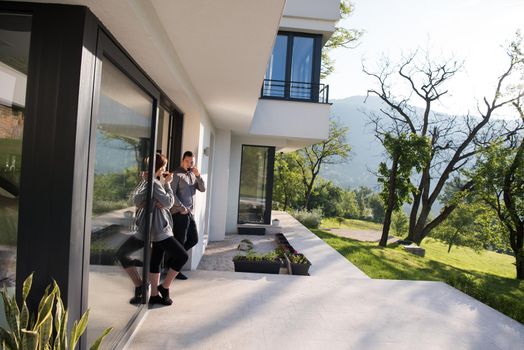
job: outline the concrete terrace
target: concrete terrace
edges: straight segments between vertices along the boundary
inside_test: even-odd
[[[442,282],[372,280],[338,253],[285,213],[277,212],[273,214],[280,219],[284,234],[295,248],[304,253],[313,264],[309,276],[270,275],[200,270],[188,272],[189,281],[175,281],[172,287],[174,305],[170,307],[157,307],[149,310],[140,327],[128,344],[126,349],[372,349],[522,349],[524,342],[524,326]]]

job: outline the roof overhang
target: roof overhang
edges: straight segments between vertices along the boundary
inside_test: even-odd
[[[215,126],[222,129],[229,129],[235,132],[248,132],[257,104],[263,78],[285,4],[285,0],[204,0],[196,1],[174,0],[139,0],[117,1],[83,0],[58,1],[53,0],[35,0],[39,2],[83,5],[89,7],[141,67],[184,113],[207,113]]]

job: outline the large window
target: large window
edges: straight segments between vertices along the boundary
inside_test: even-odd
[[[137,305],[130,304],[129,300],[133,295],[134,288],[129,277],[118,261],[116,254],[118,250],[135,232],[134,222],[135,208],[132,202],[132,194],[141,180],[141,171],[146,170],[144,161],[149,154],[150,148],[153,103],[153,99],[149,96],[107,59],[103,59],[102,66],[99,106],[96,123],[95,152],[92,213],[89,284],[89,307],[91,311],[88,329],[88,345],[109,325],[114,328],[106,342],[110,344],[137,311]],[[129,252],[135,266],[143,266],[144,244],[136,246],[134,250]]]
[[[293,33],[285,33],[283,32],[278,34],[274,45],[273,51],[267,66],[261,97],[311,101],[319,101],[319,90],[323,88],[319,85],[320,77],[321,35],[316,35]]]
[[[240,187],[238,213],[238,224],[248,223],[263,224],[269,224],[271,216],[271,208],[275,147],[242,145],[242,154],[240,178]]]
[[[25,112],[25,103],[30,40],[31,16],[5,13],[0,13],[0,288],[7,287],[8,291],[14,293],[16,266],[16,254],[18,223],[19,193],[21,169],[22,141]],[[4,326],[2,312],[0,318],[0,325]]]

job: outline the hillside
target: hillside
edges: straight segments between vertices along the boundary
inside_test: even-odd
[[[364,104],[365,96],[355,96],[347,98],[333,101],[332,112],[332,116],[339,121],[345,126],[349,127],[347,141],[352,148],[350,159],[345,163],[341,164],[324,166],[321,172],[321,176],[332,181],[339,186],[354,188],[360,186],[367,186],[375,189],[377,185],[376,178],[371,172],[376,170],[381,158],[382,148],[380,144],[373,135],[372,129],[368,122],[368,118],[365,113],[379,112],[381,104],[380,100],[375,97],[369,97]]]

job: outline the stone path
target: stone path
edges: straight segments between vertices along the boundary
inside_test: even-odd
[[[234,271],[234,265],[232,261],[233,257],[240,253],[237,249],[240,242],[244,239],[248,239],[253,243],[254,247],[253,249],[258,253],[266,253],[274,250],[277,246],[273,234],[267,234],[263,236],[251,235],[241,235],[234,234],[230,235],[226,235],[224,241],[212,242],[208,243],[205,253],[198,266],[197,270],[220,271]]]
[[[328,231],[338,236],[349,238],[361,241],[373,242],[377,242],[381,239],[382,232],[375,230],[364,230],[350,229],[342,228],[344,229],[335,228],[325,230]],[[388,239],[388,243],[393,243],[399,240],[396,236],[389,235]]]

